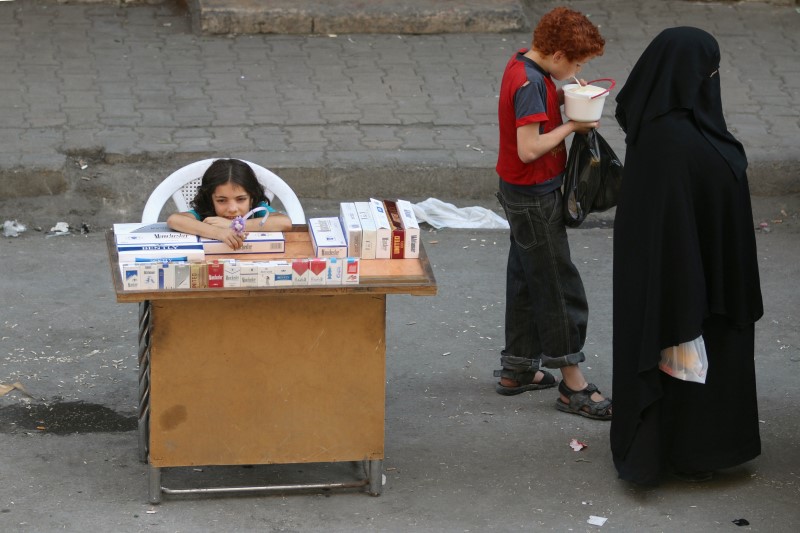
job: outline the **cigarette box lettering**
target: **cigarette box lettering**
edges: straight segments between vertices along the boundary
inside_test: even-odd
[[[158,282],[159,276],[158,272],[159,264],[155,263],[149,263],[140,266],[140,289],[145,290],[156,290],[160,287]]]
[[[326,285],[326,276],[328,260],[321,258],[314,258],[309,260],[308,285]]]
[[[387,259],[391,258],[391,226],[385,210],[384,204],[379,200],[370,198],[371,213],[376,227],[376,237],[377,243],[375,259]]]
[[[196,289],[197,288],[207,288],[207,275],[208,271],[206,263],[190,263],[190,288]]]
[[[274,286],[290,286],[293,284],[292,273],[292,265],[284,261],[279,262],[275,262],[274,269]]]
[[[398,213],[400,217],[402,225],[405,231],[405,258],[419,258],[419,248],[420,230],[418,221],[414,212],[412,204],[405,200],[398,199],[396,202]]]
[[[315,257],[332,257],[343,258],[347,257],[347,246],[340,222],[337,217],[322,217],[318,218],[310,218],[308,221],[309,232]]]
[[[190,244],[163,244],[159,243],[153,244],[148,244],[127,245],[118,245],[117,249],[120,263],[144,263],[153,262],[157,263],[182,261],[185,262],[199,262],[204,261],[205,257],[202,244],[198,243]]]
[[[309,281],[309,263],[308,259],[295,259],[292,263],[292,285],[308,285]]]
[[[121,269],[123,286],[124,290],[139,290],[139,276],[140,272],[138,264],[122,264]]]
[[[377,235],[375,223],[372,216],[371,207],[370,202],[354,202],[359,218],[361,224],[362,230],[361,258],[366,259],[375,259],[375,255],[377,246]]]
[[[240,280],[241,278],[240,287],[258,287],[258,267],[255,263],[249,262],[242,262],[240,265]]]
[[[157,222],[155,223],[117,223],[113,224],[115,243],[118,245],[126,245],[146,243],[147,244],[194,244],[198,242],[197,236],[179,232],[173,230],[167,226],[166,222]]]
[[[208,288],[220,288],[224,287],[224,265],[218,261],[214,261],[208,264]]]
[[[241,267],[236,261],[224,262],[224,287],[241,287]]]
[[[347,246],[347,255],[354,257],[361,257],[362,237],[362,229],[360,220],[354,202],[341,202],[340,209],[339,219],[342,226]]]
[[[285,240],[282,232],[249,232],[241,248],[234,250],[224,243],[220,241],[201,237],[200,242],[206,255],[245,254],[283,253],[285,250]]]
[[[391,228],[391,259],[400,259],[404,258],[405,246],[405,232],[402,226],[400,216],[397,209],[396,202],[391,200],[384,200],[384,204]]]

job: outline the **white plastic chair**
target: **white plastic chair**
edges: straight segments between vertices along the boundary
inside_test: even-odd
[[[202,176],[208,168],[217,158],[212,158],[199,161],[189,164],[177,170],[171,174],[154,189],[147,201],[142,214],[142,223],[156,223],[165,204],[171,197],[179,212],[188,211],[201,183]],[[278,176],[269,170],[257,164],[248,161],[242,160],[252,168],[271,203],[276,196],[282,205],[285,212],[294,224],[305,224],[306,220],[303,209],[296,195],[289,185]]]

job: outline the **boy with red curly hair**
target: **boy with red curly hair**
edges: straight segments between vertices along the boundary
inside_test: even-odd
[[[553,81],[572,79],[589,60],[603,53],[605,43],[597,28],[581,13],[560,6],[544,15],[534,30],[531,49],[518,51],[509,60],[502,79],[498,110],[499,126],[499,152],[496,170],[500,178],[498,197],[510,224],[510,247],[507,266],[505,348],[501,354],[502,369],[494,372],[500,380],[496,387],[498,394],[509,395],[553,387],[557,382],[554,376],[539,367],[560,369],[562,375],[556,407],[563,411],[594,419],[607,420],[611,419],[611,400],[603,397],[595,385],[587,382],[578,365],[586,359],[583,353],[588,315],[588,306],[581,278],[571,259],[566,230],[562,217],[562,185],[567,156],[565,138],[572,133],[586,133],[599,123],[562,122],[560,107],[563,103],[563,90],[556,87]]]

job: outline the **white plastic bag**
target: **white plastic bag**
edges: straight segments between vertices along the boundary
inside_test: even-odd
[[[660,370],[675,378],[688,381],[704,384],[708,370],[708,360],[704,342],[702,336],[691,341],[683,343],[678,346],[669,347],[661,351],[661,357],[659,365]]]
[[[488,209],[478,206],[459,208],[452,204],[433,198],[429,198],[426,200],[412,205],[415,215],[419,222],[426,222],[435,228],[440,229],[445,227],[452,228],[504,229],[509,229],[509,224],[505,219]]]

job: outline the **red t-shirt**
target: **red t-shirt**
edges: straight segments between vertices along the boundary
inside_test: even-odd
[[[566,145],[564,141],[547,153],[529,163],[524,163],[519,159],[517,147],[517,127],[539,122],[539,134],[547,133],[562,124],[562,120],[557,90],[549,74],[533,61],[523,55],[528,50],[522,49],[509,59],[502,80],[498,108],[499,130],[499,150],[496,171],[504,181],[517,185],[533,185],[542,183],[556,177],[565,170],[567,156]]]

